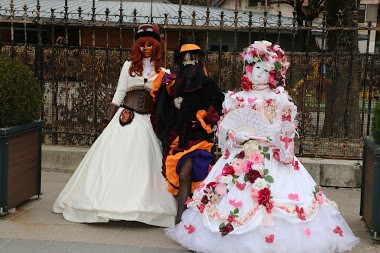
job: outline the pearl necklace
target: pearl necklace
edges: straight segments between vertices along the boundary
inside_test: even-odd
[[[252,87],[252,89],[258,91],[262,91],[267,89],[270,88],[269,85],[265,84],[254,84]],[[264,87],[259,87],[262,86]]]

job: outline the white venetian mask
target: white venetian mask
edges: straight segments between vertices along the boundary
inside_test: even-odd
[[[273,64],[271,64],[267,62],[257,62],[253,67],[251,76],[253,84],[266,84],[269,82],[270,72],[272,69],[273,71]]]

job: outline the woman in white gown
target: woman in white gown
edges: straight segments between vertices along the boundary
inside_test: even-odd
[[[242,55],[245,63],[245,73],[242,79],[242,91],[236,93],[232,91],[227,93],[223,105],[224,115],[219,122],[217,134],[222,155],[200,187],[195,191],[193,197],[187,201],[188,209],[183,213],[181,222],[176,226],[165,230],[168,236],[189,249],[199,252],[239,252],[272,253],[288,252],[297,253],[304,252],[315,253],[340,252],[351,250],[359,240],[353,233],[339,212],[336,204],[325,196],[321,187],[317,185],[304,167],[294,155],[294,140],[297,124],[295,119],[297,107],[288,99],[288,95],[284,88],[285,75],[289,65],[282,48],[267,41],[257,41],[245,49]]]
[[[136,221],[157,226],[168,227],[173,225],[176,213],[176,203],[174,198],[166,189],[167,184],[161,174],[162,156],[161,146],[153,130],[149,114],[152,104],[151,90],[159,86],[166,73],[165,69],[161,68],[161,48],[159,30],[153,24],[139,26],[131,56],[131,60],[124,63],[119,79],[117,89],[114,95],[108,117],[102,122],[107,125],[90,149],[53,205],[53,212],[63,214],[64,219],[75,222],[107,222],[111,220],[119,220]]]

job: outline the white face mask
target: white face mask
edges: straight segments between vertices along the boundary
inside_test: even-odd
[[[269,82],[270,72],[273,68],[272,64],[261,62],[257,62],[253,67],[252,73],[251,77],[252,77],[253,84],[266,84]]]
[[[196,60],[192,60],[191,57],[190,53],[188,51],[184,56],[183,61],[183,65],[187,65],[191,64],[194,65],[199,61],[195,59]]]

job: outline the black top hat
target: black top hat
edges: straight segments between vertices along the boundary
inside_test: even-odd
[[[151,37],[155,39],[159,42],[161,41],[160,33],[159,30],[159,26],[156,24],[142,24],[144,25],[140,25],[135,36],[135,40],[136,40],[142,37]]]

